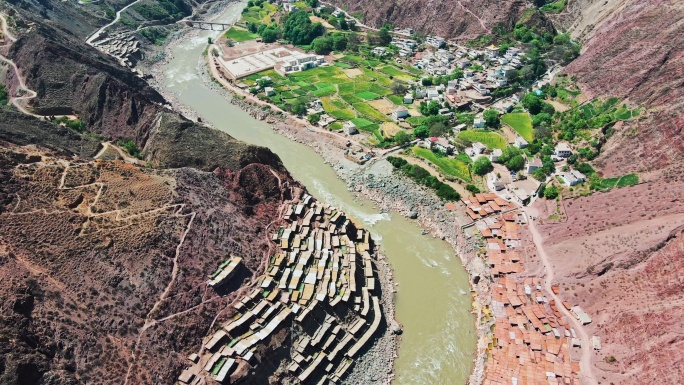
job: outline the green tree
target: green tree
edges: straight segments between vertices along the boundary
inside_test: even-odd
[[[315,53],[321,55],[329,53],[333,47],[333,40],[329,37],[318,37],[313,40],[312,47]]]
[[[492,109],[488,109],[483,112],[483,117],[488,127],[495,128],[499,127],[500,119],[499,114],[496,110]]]
[[[525,160],[522,155],[516,155],[510,159],[506,164],[507,168],[512,171],[519,171],[523,169],[525,164]]]
[[[472,166],[473,172],[478,175],[483,176],[492,171],[493,167],[488,157],[484,156],[480,156],[480,157],[476,159]]]
[[[423,86],[432,86],[433,84],[433,79],[429,77],[425,77],[421,79],[421,82]]]
[[[400,131],[395,134],[395,135],[393,139],[396,144],[401,145],[406,144],[410,139],[408,134],[404,131]]]
[[[502,155],[498,157],[498,162],[504,164],[505,164],[511,159],[516,156],[521,154],[521,150],[518,148],[514,146],[508,146],[502,151]]]
[[[306,0],[305,2],[309,7],[314,8],[318,7],[319,3],[319,1],[317,0]]]
[[[413,132],[414,136],[418,138],[424,138],[428,137],[429,133],[429,130],[427,126],[422,125],[417,127],[416,127]]]
[[[336,51],[342,51],[346,50],[348,42],[347,34],[337,33],[332,36],[333,42],[333,49]]]
[[[290,111],[294,114],[300,116],[306,113],[307,110],[305,105],[302,102],[298,101],[291,105]]]
[[[356,32],[352,32],[348,34],[347,39],[347,49],[353,52],[357,52],[360,42],[359,38]]]
[[[324,34],[325,30],[321,23],[312,23],[307,13],[301,9],[288,14],[284,17],[283,28],[283,37],[287,40],[296,45],[306,45],[311,43],[315,38]]]
[[[552,200],[557,198],[559,194],[559,190],[558,189],[555,185],[545,187],[543,195],[548,199]]]
[[[440,122],[436,122],[430,125],[430,131],[429,129],[430,136],[437,137],[444,136],[450,132],[450,129],[444,124]]]
[[[467,184],[466,186],[466,190],[470,192],[470,193],[474,195],[475,194],[479,193],[480,191],[478,187],[472,184]]]
[[[320,114],[312,114],[307,117],[307,118],[310,124],[314,125],[314,126],[318,124],[320,120]]]
[[[276,27],[268,26],[270,27],[264,28],[260,34],[264,43],[272,43],[278,40],[279,32]]]
[[[533,92],[529,92],[522,98],[521,102],[526,109],[533,115],[540,113],[543,107],[543,100]]]

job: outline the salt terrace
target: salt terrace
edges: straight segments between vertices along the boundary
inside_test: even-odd
[[[211,377],[219,382],[232,383],[248,372],[248,368],[259,365],[257,346],[266,345],[281,328],[288,328],[292,331],[290,358],[285,370],[290,382],[339,383],[364,347],[371,341],[382,320],[378,285],[372,255],[372,242],[369,232],[354,225],[341,211],[317,201],[309,195],[304,195],[301,199],[285,207],[283,217],[285,224],[271,237],[279,249],[271,258],[265,274],[258,279],[254,289],[233,306],[239,314],[223,324],[205,340],[201,354],[188,357],[193,364],[179,376],[180,383],[197,384],[205,377]],[[220,265],[208,283],[215,288],[229,282],[242,261],[240,257],[234,256]]]
[[[524,271],[524,249],[525,243],[523,227],[526,223],[526,216],[517,212],[508,212],[495,217],[487,217],[477,223],[477,227],[485,242],[487,267],[491,269],[491,275],[494,280],[491,308],[485,307],[482,312],[488,317],[494,317],[494,326],[493,333],[490,337],[485,385],[514,384],[579,384],[579,363],[571,359],[571,350],[581,343],[572,327],[565,321],[558,307],[563,306],[570,310],[569,303],[556,304],[553,300],[549,301],[542,289],[542,281],[538,278],[523,278],[517,275]],[[558,288],[552,287],[557,294]]]

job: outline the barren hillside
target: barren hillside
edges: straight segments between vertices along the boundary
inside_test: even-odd
[[[130,375],[130,383],[172,382],[184,363],[185,356],[195,350],[212,322],[235,296],[221,297],[204,284],[207,272],[212,270],[232,252],[243,256],[247,269],[241,274],[248,280],[269,254],[269,236],[263,229],[277,217],[277,209],[289,193],[267,166],[253,163],[240,170],[223,169],[215,174],[192,169],[148,170],[118,161],[73,160],[40,147],[11,147],[5,142],[0,157],[2,161],[0,260],[3,312],[0,318],[3,338],[3,378],[11,383],[40,383],[48,378],[59,378],[66,382],[112,383]]]
[[[593,355],[594,372],[602,383],[629,384],[641,384],[655,381],[660,384],[680,384],[684,380],[682,346],[684,331],[682,323],[684,290],[682,254],[684,250],[684,209],[681,192],[684,185],[680,178],[666,183],[648,183],[563,202],[561,210],[568,218],[559,222],[544,220],[557,209],[554,201],[547,208],[540,204],[544,245],[556,273],[554,284],[560,284],[562,299],[580,305],[592,318],[588,331],[602,339],[602,349]]]
[[[334,5],[348,9],[350,14],[360,14],[365,24],[379,29],[385,23],[390,23],[401,28],[410,27],[425,33],[439,35],[447,37],[474,38],[480,35],[491,33],[495,25],[500,23],[508,28],[512,27],[525,6],[525,2],[518,0],[507,0],[503,1],[489,0],[431,1],[396,0],[385,1],[371,0],[356,1],[342,0],[333,0]]]

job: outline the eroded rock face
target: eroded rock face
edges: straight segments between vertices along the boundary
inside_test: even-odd
[[[648,108],[649,112],[645,120],[628,124],[617,131],[617,135],[610,141],[602,157],[603,165],[623,172],[635,170],[641,171],[661,168],[674,163],[679,164],[684,156],[684,83],[683,79],[684,57],[684,2],[664,0],[643,2],[632,0],[606,2],[606,11],[587,15],[580,7],[599,7],[602,2],[590,1],[574,2],[573,8],[577,23],[572,26],[574,34],[585,38],[582,55],[567,67],[566,72],[576,75],[583,90],[589,98],[612,96],[627,100],[636,106]]]

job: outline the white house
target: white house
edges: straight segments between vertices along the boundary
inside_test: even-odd
[[[473,151],[474,149],[475,154],[483,154],[487,149],[487,147],[483,144],[479,142],[474,142],[472,145]]]
[[[349,121],[347,121],[343,126],[343,128],[344,132],[350,135],[358,134],[358,130],[356,126],[353,122]]]
[[[375,47],[372,51],[372,53],[376,55],[381,56],[385,55],[387,51],[387,49],[383,47]]]
[[[561,158],[566,158],[570,157],[573,153],[572,149],[570,147],[567,143],[563,142],[559,142],[556,146],[554,150],[554,155]]]
[[[439,98],[439,91],[436,89],[435,89],[432,88],[427,90],[427,99],[432,100],[436,98]]]
[[[564,173],[563,172],[560,176],[563,180],[564,183],[568,186],[574,186],[578,184],[582,183],[585,181],[585,177],[583,174],[576,170],[572,170],[572,171]]]
[[[447,139],[442,137],[436,138],[438,137],[433,137],[429,139],[433,148],[448,155],[453,154],[454,150],[454,146],[450,143],[449,143]]]
[[[490,155],[490,160],[493,162],[497,162],[502,154],[502,150],[497,148],[495,149],[494,149]]]
[[[403,119],[409,116],[408,109],[405,107],[401,106],[397,108],[392,112],[392,118],[395,120]]]
[[[275,95],[275,92],[273,87],[265,87],[264,90],[266,95],[270,97],[271,96]]]
[[[445,43],[445,42],[444,38],[433,36],[429,36],[425,38],[425,43],[429,45],[433,46],[437,48],[441,48]]]
[[[475,118],[473,123],[473,127],[476,128],[484,128],[485,126],[485,120],[481,118]]]
[[[412,104],[414,100],[413,97],[414,96],[410,93],[407,93],[404,97],[403,99],[403,103],[406,104]]]
[[[514,146],[518,148],[525,148],[527,147],[529,143],[523,138],[521,136],[517,136],[514,143]]]
[[[541,168],[543,164],[542,163],[541,159],[537,158],[534,158],[526,164],[526,173],[529,175],[533,174],[537,169]]]

